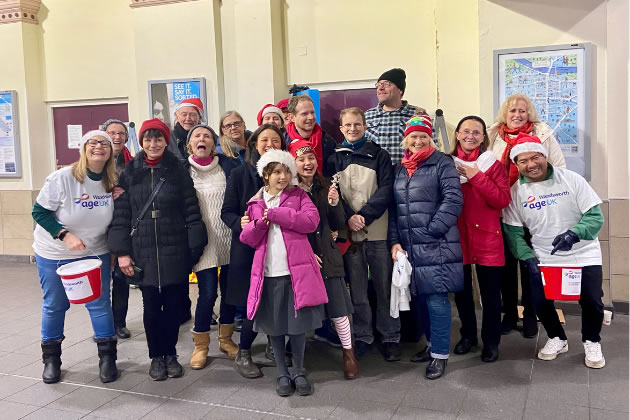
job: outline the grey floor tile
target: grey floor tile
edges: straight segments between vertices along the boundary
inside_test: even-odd
[[[275,387],[270,384],[255,384],[253,383],[249,386],[240,388],[223,401],[224,405],[255,409],[270,412],[278,406],[282,397],[276,396]]]
[[[457,415],[454,413],[448,413],[423,409],[412,407],[400,406],[396,411],[391,419],[392,420],[453,420],[457,418]]]
[[[0,373],[12,373],[16,371],[25,366],[29,365],[37,360],[41,360],[41,356],[18,354],[20,353],[8,353],[0,358]]]
[[[401,405],[409,407],[431,410],[450,413],[456,413],[460,410],[468,390],[468,384],[455,381],[445,381],[445,377],[433,381],[426,380],[410,388],[402,402]]]
[[[335,409],[329,417],[332,419],[358,419],[373,420],[390,419],[398,407],[398,405],[394,404],[371,402],[363,400],[345,399]]]
[[[123,394],[93,411],[89,414],[94,416],[121,420],[129,419],[133,420],[141,418],[166,401],[162,398],[133,394]]]
[[[41,378],[44,366],[40,358],[35,361],[12,372],[11,374],[29,377],[34,378]]]
[[[40,407],[3,400],[0,403],[0,413],[2,413],[2,420],[14,420],[20,419],[32,412],[38,410]]]
[[[79,388],[76,386],[62,383],[50,384],[44,384],[43,382],[39,382],[32,386],[24,389],[6,398],[9,401],[38,406],[43,407]]]
[[[7,375],[0,375],[0,400],[3,399],[24,389],[30,387],[34,385],[39,381],[33,379],[16,377]]]
[[[149,378],[148,373],[139,373],[127,370],[121,370],[119,377],[116,381],[104,384],[100,380],[97,374],[94,380],[88,384],[91,385],[105,388],[113,390],[117,390],[126,391],[132,388],[145,381]]]
[[[217,403],[222,403],[244,385],[236,384],[228,382],[222,383],[220,378],[225,377],[224,373],[209,372],[209,373],[176,394],[175,397],[186,399],[194,401]],[[232,371],[232,376],[237,374]]]
[[[71,420],[80,419],[83,415],[80,413],[53,409],[45,407],[37,410],[22,418],[24,420],[49,420],[53,419],[56,420]]]
[[[333,402],[328,398],[324,397],[324,398],[313,395],[304,397],[295,394],[291,397],[281,398],[278,405],[273,411],[275,413],[286,415],[308,418],[322,419],[328,417],[335,409],[339,403],[337,402]]]
[[[628,394],[629,396],[628,365],[626,362],[624,369],[615,370],[608,365],[602,369],[587,369],[589,381],[590,407],[616,411],[627,412],[629,408]]]
[[[208,404],[196,403],[188,401],[168,400],[144,416],[145,419],[176,420],[195,420],[200,419],[207,415],[215,407]]]
[[[528,391],[529,381],[520,379],[516,379],[489,374],[480,374],[475,376],[471,382],[465,399],[462,405],[462,413],[470,415],[503,420],[510,419],[522,419]]]
[[[84,415],[89,413],[121,395],[120,392],[88,387],[81,387],[76,390],[54,401],[46,406],[48,408],[76,412]]]
[[[613,411],[591,408],[590,411],[590,420],[626,420],[630,417],[628,412],[621,412]]]
[[[268,413],[258,410],[242,409],[234,407],[215,407],[207,414],[202,418],[205,420],[256,420],[263,419]]]
[[[529,389],[528,399],[551,402],[573,406],[588,406],[589,402],[588,377],[588,370],[582,362],[572,363],[554,363],[555,361],[535,361],[531,385]]]
[[[398,405],[402,402],[411,386],[411,385],[401,382],[380,379],[364,378],[358,378],[352,382],[351,388],[348,397],[355,399],[394,404]]]
[[[525,409],[524,420],[535,420],[549,418],[556,420],[589,420],[590,416],[588,407],[578,406],[572,406],[550,402],[546,402],[529,400],[526,405]]]

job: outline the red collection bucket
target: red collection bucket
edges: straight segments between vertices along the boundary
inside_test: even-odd
[[[550,300],[573,301],[578,301],[580,298],[582,274],[582,266],[578,265],[548,264],[539,264],[546,298]]]
[[[67,296],[70,303],[77,304],[83,304],[98,299],[101,295],[101,269],[102,261],[99,259],[85,259],[65,264],[57,268],[56,273],[60,276]]]

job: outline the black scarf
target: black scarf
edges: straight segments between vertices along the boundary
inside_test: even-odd
[[[178,141],[178,146],[180,141],[184,143],[185,146],[186,144],[187,137],[188,135],[188,131],[186,130],[177,122],[175,126],[174,131],[175,136]]]

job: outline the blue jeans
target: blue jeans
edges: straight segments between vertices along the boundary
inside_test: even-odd
[[[448,297],[448,293],[438,293],[434,294],[419,295],[420,304],[419,321],[423,326],[425,334],[426,340],[429,344],[431,349],[431,357],[439,359],[448,359],[450,347],[451,313],[451,305]]]
[[[350,248],[344,255],[344,262],[350,289],[351,299],[354,307],[353,322],[355,339],[370,344],[374,341],[374,336],[372,324],[372,311],[368,298],[368,265],[370,272],[370,276],[376,295],[376,328],[382,336],[382,341],[399,343],[400,339],[400,320],[390,317],[391,282],[393,265],[390,251],[385,241],[366,241],[356,248]]]
[[[58,340],[64,337],[64,330],[65,312],[71,307],[60,277],[56,272],[57,268],[64,264],[79,260],[92,258],[88,257],[78,259],[58,260],[46,259],[36,254],[36,262],[43,294],[41,330],[42,341]],[[90,316],[95,338],[109,338],[115,335],[112,311],[110,301],[110,281],[111,275],[110,254],[98,255],[102,262],[101,271],[101,297],[85,304]]]
[[[225,302],[226,280],[228,275],[229,265],[220,266],[220,273],[221,281],[219,281],[218,270],[216,267],[203,270],[196,273],[198,281],[199,294],[195,313],[194,332],[205,332],[210,331],[211,320],[214,306],[217,298],[217,288],[219,285],[221,292],[221,296],[219,322],[221,324],[234,324],[235,307],[226,303]]]

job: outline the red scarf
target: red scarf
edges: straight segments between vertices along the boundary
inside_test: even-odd
[[[127,147],[123,147],[123,155],[125,164],[129,163],[133,158],[133,157]]]
[[[322,143],[322,139],[323,133],[320,125],[316,123],[310,137],[308,138],[304,138],[300,135],[295,126],[295,122],[289,122],[286,126],[286,130],[289,137],[291,141],[298,140],[303,140],[307,142],[312,148],[316,157],[318,165],[317,171],[320,173],[323,173],[324,164],[323,160]]]
[[[480,152],[480,146],[478,147],[469,154],[467,154],[462,149],[460,144],[458,144],[456,149],[457,157],[458,158],[464,161],[473,162],[477,160],[479,156]]]
[[[435,147],[431,145],[426,147],[413,154],[406,150],[402,159],[401,163],[407,170],[409,178],[411,177],[418,167],[434,153]]]
[[[154,160],[149,159],[145,154],[145,161],[150,168],[153,168],[162,161],[162,156]]]
[[[213,155],[203,158],[199,158],[193,155],[191,155],[192,160],[196,163],[201,166],[206,166],[210,164],[213,161],[214,157]]]
[[[516,129],[509,129],[503,122],[499,126],[499,135],[502,136],[507,145],[501,159],[501,162],[505,167],[509,177],[510,185],[514,184],[518,178],[518,169],[511,160],[509,156],[513,146],[516,144],[516,136],[520,133],[530,134],[533,128],[533,122],[529,121]]]

